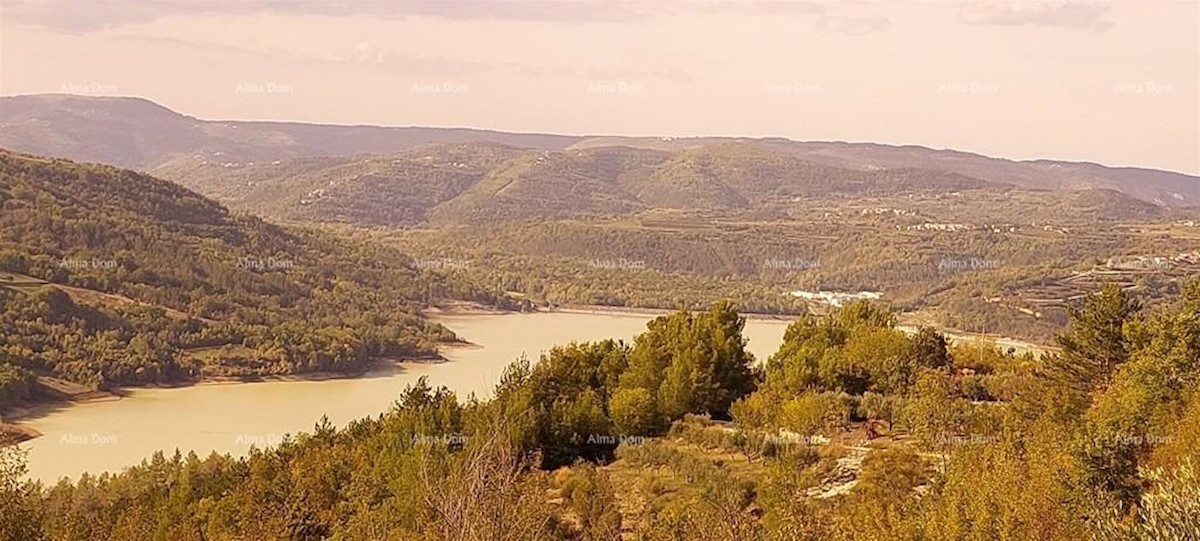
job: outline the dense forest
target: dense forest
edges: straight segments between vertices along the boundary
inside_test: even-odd
[[[863,300],[823,316],[802,316],[788,328],[780,350],[761,364],[744,350],[743,319],[730,303],[717,303],[705,312],[680,312],[654,319],[633,342],[575,343],[556,348],[534,363],[519,360],[510,367],[490,400],[461,402],[450,392],[421,383],[405,391],[390,411],[337,429],[322,420],[312,431],[242,458],[161,453],[126,471],[47,486],[21,481],[23,458],[15,448],[0,453],[0,539],[249,539],[605,540],[988,539],[1195,539],[1200,536],[1200,452],[1200,282],[1192,282],[1170,306],[1147,307],[1117,286],[1106,287],[1071,309],[1069,328],[1056,339],[1062,352],[1038,359],[975,346],[948,347],[943,336],[928,328],[910,336],[895,329],[895,313]]]
[[[424,230],[374,230],[375,235],[411,254],[456,262],[448,272],[494,288],[523,295],[534,304],[583,304],[668,309],[705,306],[724,298],[738,299],[739,308],[752,313],[797,314],[826,308],[787,294],[791,291],[879,291],[887,303],[904,312],[920,312],[940,327],[1018,337],[1048,344],[1067,322],[1066,301],[1095,291],[1099,284],[1089,277],[1094,273],[1137,292],[1150,303],[1178,297],[1178,278],[1200,271],[1200,237],[1182,228],[1096,224],[1084,232],[1068,234],[1024,226],[1018,231],[979,229],[952,232],[907,230],[914,220],[955,220],[959,218],[923,218],[874,212],[881,203],[856,202],[830,214],[798,217],[792,221],[767,220],[755,222],[736,218],[665,213],[636,220],[561,221],[480,227],[446,227]],[[1124,271],[1109,268],[1109,258],[1126,254],[1165,254],[1163,259]],[[1010,201],[959,201],[971,209],[1011,205]],[[1191,262],[1164,257],[1190,251]],[[331,228],[343,234],[348,228]]]
[[[49,375],[101,390],[120,385],[191,381],[203,376],[251,377],[320,371],[359,372],[378,359],[434,355],[437,342],[454,339],[450,332],[421,318],[418,312],[430,299],[460,299],[507,307],[506,300],[449,276],[424,271],[409,257],[376,244],[342,239],[309,230],[282,227],[233,213],[211,201],[166,181],[109,167],[40,159],[0,152],[0,407],[31,397],[33,375]]]

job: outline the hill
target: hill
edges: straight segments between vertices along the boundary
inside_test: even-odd
[[[401,253],[349,236],[333,238],[324,233],[269,224],[255,217],[235,214],[214,202],[174,184],[131,171],[0,151],[0,405],[29,397],[31,376],[52,376],[101,390],[121,385],[192,381],[203,377],[252,377],[322,371],[353,372],[364,370],[376,360],[434,355],[436,341],[454,339],[444,328],[424,322],[417,312],[430,299],[455,298],[493,303],[496,298],[448,277],[418,270],[419,265]]]
[[[840,208],[855,201],[878,200],[886,206],[905,206],[917,201],[958,197],[964,192],[1008,200],[1008,217],[1042,223],[1132,219],[1166,214],[1168,209],[1107,188],[1038,189],[988,181],[945,170],[912,167],[853,169],[819,163],[767,146],[743,141],[671,151],[610,147],[555,151],[522,149],[487,143],[431,145],[388,156],[303,158],[267,163],[216,162],[197,156],[176,159],[159,166],[153,172],[242,210],[285,221],[324,222],[410,227],[430,225],[483,224],[576,218],[633,217],[662,210],[731,217],[780,219],[821,209]],[[940,204],[947,209],[959,206],[962,201],[949,199]],[[997,210],[972,207],[977,216]]]
[[[704,177],[709,173],[726,185],[724,174],[737,172],[729,168],[696,169],[704,160],[693,161],[686,152],[710,147],[753,146],[757,151],[790,156],[812,168],[826,165],[838,173],[827,180],[852,186],[861,180],[846,172],[901,171],[935,171],[985,182],[1041,190],[1108,189],[1164,207],[1200,206],[1200,179],[1194,176],[1143,168],[1116,168],[1095,164],[1045,160],[1013,161],[959,151],[868,143],[804,142],[775,138],[754,139],[713,137],[681,138],[544,135],[452,128],[346,126],[277,122],[209,121],[186,116],[144,99],[50,94],[0,97],[0,146],[30,153],[111,164],[149,172],[183,158],[219,167],[241,168],[297,158],[350,157],[366,154],[391,155],[433,144],[489,143],[539,151],[589,151],[610,146],[658,152],[648,153],[615,152],[606,159],[595,153],[582,154],[597,159],[587,164],[588,175],[604,175],[614,164],[627,174],[650,175],[641,159],[680,154],[684,163],[660,164],[669,167],[657,176],[684,182],[681,186],[657,184],[652,175],[631,177],[626,185],[646,204],[697,199],[696,205],[714,204],[720,207],[737,203],[738,199]],[[765,165],[740,170],[756,178],[769,176],[777,182],[791,178],[771,168],[786,165],[773,157]],[[632,158],[635,163],[613,164]],[[795,173],[789,165],[783,173]]]
[[[856,170],[919,168],[944,171],[993,182],[1033,189],[1062,190],[1110,189],[1161,206],[1177,207],[1200,206],[1200,177],[1175,172],[1133,167],[1110,167],[1095,163],[1046,160],[1017,161],[946,149],[935,149],[912,145],[901,146],[872,143],[797,141],[776,138],[760,139],[732,138],[667,138],[589,137],[574,144],[569,148],[578,149],[614,146],[672,151],[699,148],[716,144],[736,142],[750,142],[815,163]]]
[[[747,310],[772,313],[827,309],[794,296],[817,291],[876,292],[894,306],[950,328],[988,331],[1045,341],[1066,321],[1063,306],[1107,280],[1116,280],[1154,299],[1173,297],[1179,277],[1193,272],[1200,239],[1196,233],[1200,179],[1168,172],[1051,161],[1017,162],[956,151],[857,143],[801,142],[778,139],[714,138],[559,137],[417,128],[338,127],[283,123],[219,123],[185,117],[144,100],[66,96],[0,97],[5,119],[0,140],[53,153],[86,152],[108,161],[126,160],[235,209],[283,223],[335,225],[333,234],[380,235],[406,253],[471,262],[458,272],[476,283],[493,284],[537,304],[595,304],[660,308],[701,305],[733,297]],[[1148,268],[1113,270],[1105,263],[1113,258],[1157,262]],[[371,234],[341,225],[375,228]],[[120,136],[104,139],[105,126]]]
[[[144,99],[123,97],[99,97],[58,94],[0,97],[0,147],[31,153],[107,164],[147,171],[175,157],[199,155],[226,162],[270,161],[290,157],[333,156],[366,153],[395,153],[421,144],[487,141],[532,148],[561,148],[579,140],[574,137],[533,134],[517,134],[469,129],[322,125],[280,122],[209,121],[186,116]]]

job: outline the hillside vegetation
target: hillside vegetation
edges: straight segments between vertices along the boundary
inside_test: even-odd
[[[246,458],[157,455],[123,473],[46,486],[21,482],[22,457],[10,450],[0,455],[0,529],[21,539],[204,539],[651,540],[929,540],[962,539],[1126,540],[1193,539],[1200,535],[1197,427],[1200,422],[1200,283],[1191,283],[1176,304],[1151,310],[1113,285],[1073,309],[1070,329],[1058,338],[1062,353],[1040,361],[987,348],[951,349],[937,332],[927,329],[910,336],[895,329],[895,314],[870,303],[858,302],[826,316],[801,317],[787,331],[783,345],[760,372],[744,348],[743,318],[726,302],[701,313],[680,312],[657,318],[632,342],[577,343],[555,348],[536,364],[513,364],[489,401],[458,402],[452,393],[420,383],[405,391],[390,412],[337,429],[324,422],[270,450],[255,450]]]
[[[479,143],[427,146],[391,156],[307,159],[268,164],[220,163],[200,156],[164,164],[160,173],[233,205],[284,221],[369,227],[395,240],[406,252],[455,261],[471,279],[523,296],[536,304],[591,304],[672,309],[682,306],[704,306],[722,298],[737,298],[749,312],[794,313],[827,309],[789,296],[789,291],[875,291],[900,310],[923,311],[939,325],[975,332],[986,331],[1045,342],[1063,327],[1065,301],[1095,291],[1095,284],[1064,283],[1085,272],[1109,272],[1113,258],[1139,258],[1153,263],[1118,278],[1156,302],[1178,294],[1178,278],[1200,270],[1199,210],[1166,208],[1107,188],[1032,188],[1029,182],[999,183],[933,167],[851,167],[829,165],[768,142],[726,141],[720,143],[644,148],[601,146],[546,151]]]
[[[1043,160],[1020,162],[949,150],[871,144],[712,137],[686,138],[527,135],[473,130],[204,121],[137,99],[47,95],[0,98],[0,144],[45,154],[128,165],[178,183],[235,210],[280,223],[323,226],[343,237],[350,228],[363,228],[423,260],[440,275],[487,285],[537,306],[580,304],[656,308],[703,307],[723,298],[736,298],[746,311],[778,313],[825,312],[828,304],[795,297],[790,292],[877,293],[906,317],[962,332],[986,332],[1045,342],[1063,329],[1067,306],[1111,280],[1157,304],[1178,297],[1181,278],[1200,271],[1200,178],[1170,172]]]
[[[233,214],[221,206],[179,186],[130,171],[0,152],[0,406],[30,397],[32,375],[53,376],[103,390],[120,385],[191,381],[202,377],[278,375],[319,371],[357,372],[378,360],[434,355],[437,342],[454,338],[446,329],[422,321],[417,312],[428,300],[451,298],[494,303],[498,298],[454,279],[418,270],[409,257],[379,245],[269,224],[253,217]]]
[[[1167,209],[1111,189],[1080,186],[1058,189],[998,182],[931,167],[846,168],[803,159],[790,152],[748,140],[670,151],[613,147],[560,150],[527,149],[483,143],[426,146],[384,157],[308,158],[270,162],[230,162],[223,158],[199,154],[175,159],[154,168],[153,173],[239,208],[279,219],[409,227],[422,225],[481,224],[570,218],[630,216],[653,210],[672,210],[751,219],[782,219],[853,200],[878,199],[904,205],[914,198],[925,200],[958,197],[963,192],[979,197],[990,195],[1010,201],[1004,222],[1077,223],[1098,219],[1114,220],[1163,216]],[[976,208],[985,215],[1001,210]]]
[[[775,138],[756,139],[712,137],[682,138],[542,135],[448,128],[345,126],[274,122],[209,121],[186,116],[144,99],[50,94],[0,97],[0,146],[31,153],[118,165],[177,179],[155,170],[178,160],[206,161],[217,167],[238,168],[296,159],[327,157],[350,158],[360,154],[391,155],[431,145],[488,143],[538,151],[577,151],[585,155],[606,154],[604,168],[631,159],[637,167],[654,166],[640,161],[644,156],[673,155],[658,173],[687,185],[686,191],[702,196],[700,201],[725,204],[732,202],[711,181],[714,176],[745,174],[757,183],[763,176],[789,182],[787,161],[803,162],[808,169],[839,171],[838,184],[865,182],[880,171],[909,172],[910,182],[925,183],[926,177],[951,176],[1026,189],[1060,191],[1096,189],[1111,190],[1164,207],[1200,206],[1200,184],[1195,176],[1148,169],[1107,167],[1097,164],[1043,160],[1018,162],[951,150],[863,143],[793,141]],[[756,152],[778,157],[733,170],[703,156],[709,148],[732,145],[752,145]],[[675,186],[659,183],[638,195],[658,203],[679,204]],[[621,147],[623,152],[603,151],[602,147]]]

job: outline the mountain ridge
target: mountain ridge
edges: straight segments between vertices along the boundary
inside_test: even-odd
[[[980,151],[973,151],[927,144],[821,139],[795,139],[788,137],[770,135],[754,136],[694,135],[686,136],[620,135],[575,134],[544,131],[510,131],[502,129],[465,126],[402,125],[274,120],[270,119],[248,119],[202,118],[177,111],[148,98],[137,96],[109,96],[57,93],[36,93],[30,94],[0,95],[0,111],[6,101],[16,101],[52,99],[105,100],[141,103],[180,117],[201,122],[269,126],[295,126],[352,129],[366,129],[435,130],[516,136],[557,138],[577,141],[562,148],[583,144],[590,146],[638,146],[630,142],[642,140],[659,140],[671,142],[694,141],[708,143],[719,141],[746,141],[762,143],[800,143],[812,145],[839,145],[903,150],[912,149],[941,153],[950,153],[972,158],[984,158],[1016,164],[1034,164],[1047,163],[1083,166],[1095,166],[1118,170],[1140,170],[1157,171],[1191,177],[1200,177],[1186,172],[1149,166],[1108,164],[1093,160],[1077,159],[1037,158],[1019,159],[993,155]]]
[[[351,223],[406,227],[426,223],[489,222],[544,218],[627,215],[654,209],[738,212],[775,215],[797,207],[787,203],[816,197],[935,196],[966,190],[1020,190],[1061,194],[1092,190],[1109,191],[1166,209],[1200,206],[1200,177],[1154,169],[1103,166],[1094,162],[1016,161],[963,151],[878,143],[804,142],[784,138],[569,136],[455,128],[324,125],[274,121],[225,121],[196,119],[143,98],[60,95],[0,96],[0,148],[128,168],[175,181],[237,209],[284,220]],[[1145,214],[1139,203],[1129,202],[1133,214]]]

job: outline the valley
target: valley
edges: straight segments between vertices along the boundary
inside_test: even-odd
[[[0,163],[0,486],[19,504],[62,511],[36,520],[63,538],[142,538],[151,527],[186,538],[203,529],[220,538],[413,538],[458,505],[485,505],[545,526],[519,539],[758,539],[949,538],[966,528],[945,511],[1022,517],[1003,531],[1027,537],[1049,523],[1061,540],[1128,526],[1118,518],[1079,519],[1137,506],[1148,493],[1186,500],[1197,408],[1193,397],[1200,245],[1194,176],[1065,162],[1016,162],[929,148],[737,138],[672,139],[551,136],[482,131],[203,121],[139,100],[43,96],[0,99],[7,120],[0,130]],[[129,139],[96,138],[100,125],[121,125]],[[1038,499],[1067,498],[1050,511],[1022,499],[1027,489]],[[1141,473],[1138,466],[1168,468],[1181,482]],[[94,128],[67,132],[61,122]],[[75,161],[93,159],[138,170]]]
[[[1004,0],[861,2],[822,0],[243,0],[0,0],[0,541],[1200,541],[1200,1]]]
[[[573,304],[665,309],[706,306],[722,298],[735,298],[747,312],[790,314],[827,310],[828,303],[798,299],[787,292],[802,290],[879,291],[882,301],[904,312],[921,312],[940,327],[995,333],[1046,343],[1066,324],[1065,306],[1115,280],[1155,303],[1178,294],[1178,280],[1198,271],[1200,180],[1176,173],[1049,161],[1015,162],[961,152],[881,145],[736,138],[652,138],[547,136],[484,131],[203,121],[140,100],[67,96],[26,96],[0,98],[0,107],[11,120],[0,131],[0,145],[131,166],[178,183],[231,208],[280,222],[391,245],[425,263],[430,274],[465,278],[526,307]],[[106,144],[60,127],[66,122],[90,125],[119,123],[135,133],[157,136]],[[56,140],[37,133],[75,133]]]

